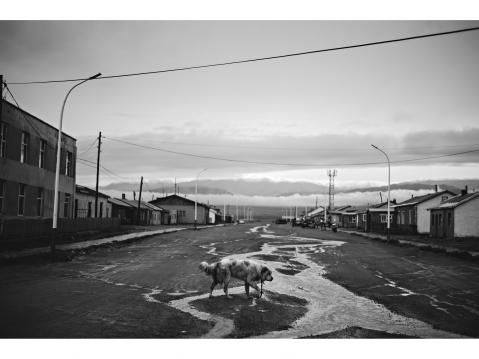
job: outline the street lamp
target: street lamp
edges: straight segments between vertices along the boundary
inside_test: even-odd
[[[78,83],[71,88],[66,95],[63,102],[61,112],[59,125],[58,132],[57,151],[56,170],[55,175],[54,198],[53,221],[52,227],[55,233],[57,228],[58,212],[58,201],[59,179],[60,165],[61,141],[62,129],[63,115],[66,102],[68,97],[73,90],[80,85],[88,81],[99,77],[102,73],[97,73],[97,74],[86,79]],[[54,251],[54,247],[55,243],[52,239],[51,248],[52,252]]]
[[[379,151],[384,154],[388,162],[388,188],[387,207],[387,239],[389,242],[390,238],[390,161],[388,155],[382,150],[376,146],[372,144],[371,145],[371,146]]]
[[[207,168],[205,168],[197,174],[196,178],[195,189],[195,212],[194,225],[195,231],[197,228],[197,184],[200,174],[207,170]]]

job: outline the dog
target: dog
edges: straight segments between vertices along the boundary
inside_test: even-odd
[[[210,264],[206,262],[201,262],[199,266],[200,270],[211,276],[213,280],[210,289],[210,294],[209,298],[213,297],[212,293],[217,284],[223,284],[224,291],[227,298],[231,298],[228,293],[228,288],[231,278],[235,278],[244,281],[246,294],[248,298],[251,298],[249,291],[251,285],[257,292],[258,298],[260,298],[262,293],[258,287],[257,282],[261,282],[261,286],[264,281],[273,281],[272,271],[269,268],[254,261],[249,260],[224,259],[218,262]]]

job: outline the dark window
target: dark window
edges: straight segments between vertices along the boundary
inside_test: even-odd
[[[6,156],[6,149],[7,129],[7,124],[2,122],[1,124],[0,122],[0,158],[2,158]]]
[[[74,207],[75,218],[79,217],[78,216],[78,206],[79,202],[78,199],[75,199],[75,209]]]
[[[99,214],[99,218],[101,218],[103,213],[103,202],[100,202]]]
[[[88,202],[88,208],[87,217],[90,218],[92,217],[92,202]]]
[[[28,133],[26,132],[22,132],[21,141],[21,151],[20,162],[22,163],[26,163],[28,159],[29,141],[30,137]]]
[[[43,194],[44,192],[42,188],[38,188],[37,197],[37,216],[43,216],[43,202],[44,204]]]
[[[68,176],[72,176],[73,174],[72,168],[73,156],[72,152],[67,151],[66,160],[66,175]]]
[[[447,218],[448,216],[448,226],[452,225],[451,224],[451,219],[452,215],[451,217],[451,212],[449,212]]]
[[[25,203],[25,185],[23,184],[19,184],[18,203],[18,214],[19,216],[23,216],[24,215]]]
[[[69,213],[70,203],[71,195],[69,193],[65,193],[64,208],[64,217],[67,218],[69,217]]]
[[[4,205],[5,191],[5,183],[4,181],[0,181],[0,213],[2,213],[4,209]]]
[[[45,168],[45,159],[47,142],[46,141],[41,139],[40,141],[39,158],[39,168]]]

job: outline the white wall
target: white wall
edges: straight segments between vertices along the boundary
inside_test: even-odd
[[[211,210],[209,210],[209,223],[211,224],[215,224],[215,211]]]
[[[417,233],[430,233],[430,211],[426,210],[429,208],[436,207],[442,202],[442,196],[447,196],[447,200],[453,196],[445,192],[445,194],[441,195],[419,204],[417,207]]]
[[[456,208],[454,212],[454,237],[461,237],[474,236],[479,237],[479,197],[477,197]]]
[[[80,193],[75,193],[75,199],[78,200],[78,209],[85,210],[88,208],[88,202],[92,202],[91,209],[92,207],[91,215],[92,219],[95,215],[95,196],[92,196]],[[107,199],[99,196],[98,199],[98,217],[100,217],[100,203],[103,203],[103,209],[102,218],[111,218],[111,203],[108,203]]]

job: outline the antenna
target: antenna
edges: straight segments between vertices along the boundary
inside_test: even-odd
[[[334,179],[337,174],[337,170],[335,169],[331,170],[330,168],[327,172],[327,174],[329,177],[329,201],[328,210],[332,210],[334,206]]]

